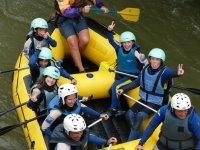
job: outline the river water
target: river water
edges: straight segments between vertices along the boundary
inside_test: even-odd
[[[166,65],[172,68],[177,68],[178,63],[183,63],[184,65],[185,73],[183,77],[175,79],[175,84],[186,87],[200,88],[200,79],[199,81],[200,73],[200,50],[198,52],[200,40],[200,0],[143,0],[104,0],[106,5],[111,9],[116,10],[121,10],[127,7],[135,7],[141,9],[140,21],[136,23],[123,20],[120,16],[114,15],[91,13],[88,15],[106,26],[113,20],[115,21],[116,25],[115,31],[120,33],[126,30],[134,32],[137,38],[137,42],[141,47],[143,53],[148,54],[149,50],[155,47],[159,47],[164,49],[167,56],[166,61]],[[53,11],[53,1],[47,0],[0,0],[0,70],[8,70],[13,68],[19,54],[22,50],[26,35],[29,30],[31,20],[38,17],[48,18],[49,14]],[[18,128],[0,137],[0,149],[3,150],[19,149],[24,150],[28,149],[22,130]],[[3,111],[13,107],[11,84],[12,73],[7,73],[5,74],[0,74],[0,111]],[[0,117],[0,128],[14,124],[19,123],[16,112],[11,112]],[[198,112],[200,112],[199,96],[188,92],[186,92],[191,98],[193,104]],[[172,94],[176,92],[185,92],[183,91],[173,89]]]

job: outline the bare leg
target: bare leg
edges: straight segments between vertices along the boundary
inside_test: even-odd
[[[85,30],[80,31],[78,35],[79,40],[79,44],[78,42],[80,52],[84,52],[83,51],[87,45],[89,41],[90,37],[89,38],[89,33],[88,29],[83,29]]]
[[[78,43],[78,39],[76,35],[72,35],[67,38],[67,42],[68,42],[71,54],[72,57],[75,64],[75,66],[77,66],[79,71],[84,71],[84,68],[82,62],[80,53]]]

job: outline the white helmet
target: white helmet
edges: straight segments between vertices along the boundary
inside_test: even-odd
[[[78,91],[76,87],[72,84],[64,84],[60,86],[58,90],[58,95],[62,98],[63,104],[64,106],[65,102],[65,97],[73,94],[78,93]]]
[[[63,125],[65,130],[68,135],[69,135],[70,130],[72,132],[79,132],[85,130],[86,126],[85,119],[84,121],[83,117],[77,114],[70,114],[68,115],[64,118],[64,120]]]
[[[182,93],[179,93],[175,94],[172,98],[171,103],[171,107],[178,110],[186,110],[190,108],[191,107],[191,103],[190,99],[186,94]]]

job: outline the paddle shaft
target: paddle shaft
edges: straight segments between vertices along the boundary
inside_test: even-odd
[[[135,78],[138,78],[138,76],[126,73],[115,70],[113,70],[109,68],[110,73],[111,72],[115,72],[115,73],[127,76]]]
[[[89,125],[88,124],[88,128],[90,128],[95,125],[101,121],[102,121],[102,118],[101,118],[97,120],[96,121]]]
[[[112,144],[109,144],[108,150],[111,150]]]
[[[3,112],[0,112],[0,116],[1,116],[9,112],[11,112],[11,111],[16,109],[22,106],[27,104],[29,102],[25,102],[15,107]]]
[[[26,124],[35,120],[43,117],[47,115],[45,114],[38,116],[31,119],[18,124],[7,126],[0,129],[0,136],[3,135],[8,132],[18,127]]]
[[[136,101],[134,102],[138,103],[143,106],[151,110],[156,113],[158,112],[158,111],[152,108],[145,104],[144,104],[141,102],[133,98],[126,94],[123,94],[124,96],[130,99]]]
[[[108,11],[109,14],[118,14],[124,19],[128,21],[130,21],[137,22],[139,19],[140,12],[139,8],[126,8],[121,11],[111,10]],[[99,13],[104,13],[104,10],[102,10],[98,8],[90,8],[90,11],[101,12]]]
[[[28,66],[25,67],[17,68],[9,70],[1,71],[0,72],[1,74],[9,72],[18,71],[16,70],[20,71],[18,70],[28,69],[30,67]]]

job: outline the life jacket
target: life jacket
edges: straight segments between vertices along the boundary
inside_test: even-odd
[[[165,115],[165,119],[161,128],[161,132],[159,140],[166,148],[173,149],[180,149],[178,150],[187,149],[191,149],[195,147],[195,139],[193,135],[194,135],[190,130],[189,132],[188,124],[188,120],[192,113],[193,109],[192,107],[191,112],[190,112],[185,119],[179,119],[172,114],[171,111],[171,107],[170,109],[168,108]]]
[[[38,97],[38,101],[36,103],[39,107],[40,111],[44,110],[45,109],[46,109],[50,102],[57,94],[58,89],[57,85],[54,86],[54,90],[53,91],[49,91],[45,89],[44,89],[40,86],[42,85],[37,84],[33,85],[31,92],[34,88],[39,88],[41,92],[40,97]]]
[[[27,36],[27,40],[30,38],[32,42],[29,49],[29,56],[33,55],[36,49],[37,44],[40,43],[41,45],[41,47],[49,47],[48,41],[45,39],[41,37],[38,38],[35,36],[33,31],[30,31]]]
[[[78,114],[80,113],[81,105],[81,104],[77,99],[75,107],[71,110],[70,111],[64,108],[66,107],[62,106],[64,107],[60,107],[64,104],[62,104],[62,99],[57,95],[56,95],[49,104],[47,112],[47,116],[50,112],[50,110],[55,109],[57,109],[61,111],[62,113],[62,115],[67,116],[69,114],[76,113],[74,114]]]
[[[95,5],[96,3],[96,1],[94,0],[66,0],[58,1],[60,0],[55,0],[54,3],[54,7],[57,13],[60,15],[62,14],[60,9],[61,9],[65,10],[63,9],[75,8],[79,8],[83,7],[87,5]]]
[[[135,52],[138,48],[138,45],[135,45],[130,51],[130,52],[126,54],[124,53],[122,48],[120,47],[118,51],[117,64],[117,70],[123,72],[137,74],[140,72],[138,68],[137,69],[138,64],[137,59],[135,56]]]
[[[145,66],[141,73],[140,84],[140,91],[139,93],[142,100],[158,105],[162,105],[163,104],[164,96],[165,98],[165,93],[161,83],[161,77],[166,68],[164,65],[158,72],[153,75],[149,74],[148,70],[149,66],[148,64],[147,66]]]
[[[61,124],[57,126],[54,130],[52,134],[50,139],[50,143],[64,143],[72,147],[71,148],[70,150],[87,150],[88,141],[89,131],[88,129],[84,130],[84,132],[81,139],[79,140],[81,141],[74,141],[73,139],[69,138],[69,136],[65,133],[64,129],[63,124]]]

